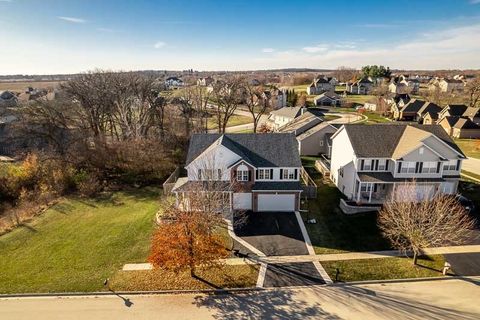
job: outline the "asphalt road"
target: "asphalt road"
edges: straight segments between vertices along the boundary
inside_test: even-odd
[[[480,305],[477,300],[480,295],[480,278],[468,279],[402,282],[378,284],[327,286],[313,286],[306,288],[283,288],[239,294],[184,294],[172,295],[76,297],[72,298],[37,298],[0,300],[0,319],[31,320],[112,319],[120,320],[127,319],[307,319],[430,319],[452,319],[471,320],[480,318]]]

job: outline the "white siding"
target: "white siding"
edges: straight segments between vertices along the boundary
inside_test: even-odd
[[[332,142],[331,167],[331,171],[330,176],[337,188],[345,194],[349,198],[353,196],[355,179],[356,174],[354,165],[356,158],[346,130],[342,129],[334,138]],[[338,173],[342,167],[343,169],[343,177]]]

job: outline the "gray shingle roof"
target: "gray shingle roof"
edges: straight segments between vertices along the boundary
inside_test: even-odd
[[[300,110],[304,107],[296,106],[298,107],[283,107],[277,110],[272,111],[271,114],[273,114],[279,116],[287,117],[293,119],[294,119],[302,114],[302,110]]]
[[[411,126],[418,129],[431,133],[451,147],[462,155],[464,155],[460,148],[458,147],[446,132],[440,125],[399,124],[389,124],[374,124],[370,125],[354,124],[348,124],[344,125],[346,131],[348,135],[355,153],[360,158],[378,157],[382,158],[390,158],[393,154],[407,126]]]
[[[424,105],[426,101],[418,99],[412,99],[406,104],[405,104],[401,110],[401,112],[408,112],[417,113]]]
[[[301,162],[298,150],[298,143],[294,135],[290,133],[252,133],[250,134],[223,134],[223,138],[221,134],[194,134],[191,138],[186,162],[187,166],[191,162],[213,143],[222,137],[221,143],[226,147],[256,167],[301,167]]]

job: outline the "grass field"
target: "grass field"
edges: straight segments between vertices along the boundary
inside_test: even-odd
[[[469,157],[478,158],[480,159],[480,139],[455,139],[456,144],[460,147],[463,152]]]
[[[248,124],[253,122],[251,117],[240,115],[234,115],[230,117],[230,118],[227,125],[228,127],[240,125],[244,124]],[[216,120],[217,119],[213,116],[208,119],[208,129],[217,129],[218,127]]]
[[[375,97],[376,96],[370,95],[347,95],[346,99],[345,97],[345,102],[349,103],[353,103],[362,104],[362,105],[367,102],[371,99]]]
[[[0,82],[0,91],[6,90],[17,91],[24,91],[27,87],[42,88],[54,88],[58,87],[61,82],[55,81],[31,81],[33,82],[26,81],[22,81],[20,82]]]
[[[322,265],[332,279],[335,279],[336,271],[337,267],[340,272],[338,280],[344,282],[358,281],[375,280],[402,279],[411,278],[434,277],[439,277],[443,276],[441,272],[445,261],[442,255],[419,257],[417,266],[414,266],[411,258],[403,257],[356,260],[333,261],[329,262],[322,262]]]
[[[103,289],[103,279],[110,277],[126,263],[144,262],[149,251],[151,234],[154,227],[153,219],[159,207],[159,189],[145,188],[126,192],[118,192],[96,199],[71,198],[61,202],[45,212],[41,217],[26,225],[0,237],[0,293],[51,292],[95,291]]]
[[[390,120],[384,117],[380,114],[373,112],[366,112],[362,114],[369,118],[364,122],[361,123],[371,124],[382,123],[387,123],[391,122]]]
[[[314,248],[316,254],[349,252],[350,251],[367,251],[391,249],[387,240],[383,238],[380,231],[377,226],[377,216],[376,212],[360,214],[349,216],[342,213],[339,208],[341,193],[334,185],[323,181],[320,173],[313,167],[315,158],[311,157],[302,157],[302,161],[306,169],[310,175],[315,181],[318,187],[317,192],[317,199],[312,199],[308,201],[308,213],[303,211],[302,215],[304,219],[309,219],[316,218],[317,224],[305,224]]]

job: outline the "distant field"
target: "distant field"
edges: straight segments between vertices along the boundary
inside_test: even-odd
[[[480,158],[480,140],[478,139],[455,139],[456,144],[460,147],[463,152],[469,157],[478,158]]]
[[[28,87],[41,88],[54,88],[58,87],[61,82],[59,81],[23,81],[19,82],[0,82],[0,91],[6,90],[17,91],[22,91]]]

